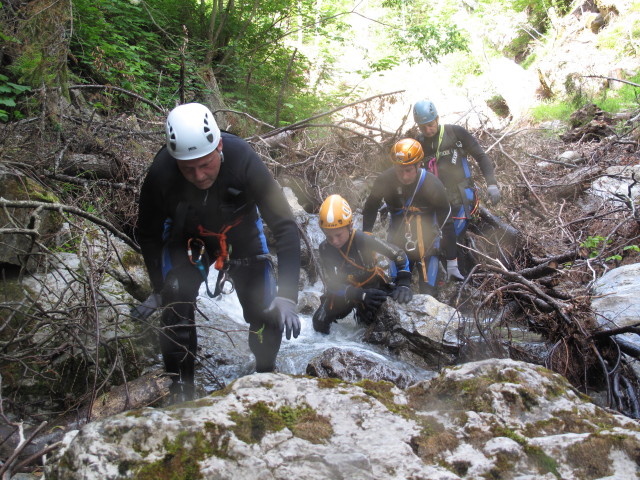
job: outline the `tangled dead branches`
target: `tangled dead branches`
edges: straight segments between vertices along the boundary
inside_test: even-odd
[[[637,152],[615,138],[596,143],[566,145],[548,140],[545,147],[539,146],[531,156],[531,145],[540,137],[519,132],[523,139],[508,137],[500,143],[500,153],[494,153],[501,185],[507,185],[508,207],[497,207],[495,216],[486,210],[469,234],[466,247],[475,267],[468,280],[469,294],[458,293],[459,308],[465,308],[465,302],[474,299],[469,311],[490,355],[505,355],[545,364],[549,368],[564,375],[577,387],[586,392],[602,390],[606,393],[608,406],[636,418],[640,415],[638,408],[638,378],[631,367],[640,357],[624,340],[618,340],[608,324],[598,319],[591,307],[591,286],[608,269],[638,261],[637,247],[640,231],[632,190],[636,183],[633,175],[628,175],[627,193],[618,194],[618,202],[598,195],[595,179],[606,177],[609,166],[624,166],[637,162]],[[578,151],[573,157],[581,163],[541,162],[542,158],[556,159],[567,150]],[[540,334],[549,346],[542,351],[532,352],[531,333]],[[481,349],[469,337],[470,349],[477,355]],[[486,322],[485,318],[495,318],[497,322]]]
[[[24,297],[3,301],[0,310],[0,354],[2,398],[0,413],[9,425],[17,423],[5,413],[33,411],[43,407],[37,402],[48,397],[57,410],[45,414],[69,412],[89,418],[96,399],[112,384],[125,383],[139,374],[145,366],[139,354],[132,355],[132,340],[156,335],[152,324],[142,325],[133,332],[119,331],[118,317],[128,314],[128,308],[95,287],[107,276],[115,277],[140,301],[146,295],[137,282],[127,276],[127,259],[104,233],[108,231],[129,242],[136,215],[136,194],[146,169],[162,141],[161,117],[152,118],[144,129],[140,117],[103,118],[71,106],[60,114],[65,123],[60,137],[38,129],[44,123],[27,120],[6,126],[0,133],[4,164],[51,191],[57,197],[24,203],[5,201],[2,206],[14,231],[0,231],[0,235],[17,234],[29,239],[29,248],[18,253],[24,258],[13,279],[5,268],[4,291],[9,292],[9,280],[15,280]],[[493,157],[505,200],[496,209],[482,209],[463,246],[470,276],[450,301],[474,320],[476,332],[464,332],[468,358],[491,354],[542,362],[585,391],[605,388],[610,406],[638,418],[637,380],[630,367],[630,359],[640,358],[640,351],[616,338],[617,328],[603,328],[590,308],[590,285],[610,268],[639,260],[634,246],[639,243],[638,214],[633,195],[634,179],[614,203],[592,195],[588,202],[582,198],[586,189],[610,167],[637,164],[636,144],[621,137],[597,143],[566,145],[539,130],[526,128],[496,133],[484,128],[474,132]],[[249,139],[282,185],[291,187],[307,212],[314,212],[329,193],[342,193],[354,207],[362,204],[371,180],[386,166],[386,152],[399,133],[376,127],[375,118],[395,96],[389,94],[352,106],[360,112],[344,112],[343,118],[319,123],[320,116]],[[35,228],[42,210],[53,209],[68,226],[70,234],[63,243],[52,243]],[[50,272],[65,285],[59,298],[53,298],[45,280],[31,286],[21,283],[31,271]],[[536,355],[526,348],[530,337],[542,338],[549,347]],[[81,270],[66,264],[65,249],[80,250]],[[21,400],[35,384],[45,387],[25,405]],[[558,160],[565,150],[577,151],[577,158]],[[26,218],[15,215],[19,208],[30,209]],[[114,321],[108,325],[100,323],[105,313]],[[15,380],[20,389],[7,389],[8,382]]]

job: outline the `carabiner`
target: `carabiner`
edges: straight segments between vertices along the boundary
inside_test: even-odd
[[[408,231],[405,235],[406,242],[405,243],[404,250],[407,252],[412,252],[416,250],[416,244],[412,239],[411,233],[409,232]]]
[[[197,238],[188,238],[188,246],[187,250],[188,258],[191,264],[196,265],[203,257],[205,253],[205,243],[201,239]]]
[[[235,290],[235,286],[233,280],[228,272],[230,267],[230,264],[225,264],[223,268],[220,270],[217,282],[217,286],[216,290],[223,294],[232,294]]]

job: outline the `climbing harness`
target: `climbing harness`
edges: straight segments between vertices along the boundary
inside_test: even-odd
[[[408,217],[407,214],[410,211],[417,211],[417,209],[411,207],[416,194],[423,184],[426,177],[426,170],[420,167],[420,176],[413,193],[407,200],[402,208],[403,218],[405,225],[405,244],[404,249],[408,252],[412,252],[416,250],[416,243],[413,239],[411,229],[410,222],[412,215]],[[418,221],[418,227],[421,231],[420,223]],[[419,233],[418,239],[420,239],[420,231]]]
[[[238,225],[242,220],[244,216],[240,216],[233,222],[224,226],[219,233],[209,231],[200,225],[197,228],[200,237],[215,237],[218,239],[220,246],[220,252],[214,263],[214,268],[221,270],[224,266],[225,262],[229,260],[229,252],[227,242],[227,232],[232,228]]]
[[[205,244],[203,240],[199,238],[189,238],[187,242],[187,253],[190,263],[196,267],[200,273],[205,284],[207,295],[212,298],[214,298],[215,294],[211,292],[208,285],[206,268],[203,259],[207,264],[207,256]]]
[[[404,250],[408,253],[418,250],[418,255],[420,259],[424,259],[425,254],[431,247],[442,235],[441,230],[448,220],[451,215],[451,207],[442,225],[438,225],[434,215],[434,224],[436,231],[432,243],[427,248],[424,244],[423,228],[422,225],[423,220],[420,214],[420,209],[412,206],[414,198],[426,178],[426,170],[421,168],[420,178],[412,195],[408,198],[403,207],[400,211],[403,215],[403,220],[405,224],[405,241]],[[411,228],[411,221],[413,217],[417,217],[416,222],[416,235],[417,241],[413,240]],[[419,261],[422,270],[423,278],[427,278],[428,268],[424,261]]]
[[[438,141],[436,149],[435,156],[430,159],[427,166],[428,170],[434,174],[434,175],[438,176],[437,167],[437,163],[439,159],[440,153],[440,148],[444,134],[445,127],[442,125],[439,132]]]
[[[199,237],[193,237],[188,239],[187,244],[187,252],[190,263],[194,265],[199,271],[205,284],[207,295],[212,298],[215,298],[221,294],[228,294],[233,292],[235,288],[232,278],[229,274],[231,246],[227,245],[227,232],[241,222],[243,217],[241,216],[231,223],[224,226],[219,233],[210,231],[199,225],[197,227]],[[214,237],[218,238],[220,249],[219,253],[213,265],[219,272],[213,294],[209,288],[205,261],[208,265],[205,243],[200,237]]]
[[[381,267],[375,264],[372,268],[368,268],[355,262],[348,256],[355,238],[356,230],[352,230],[345,254],[341,249],[337,249],[344,260],[343,264],[347,263],[361,271],[368,273],[370,273],[369,277],[362,281],[357,281],[355,275],[348,275],[347,279],[351,285],[358,288],[367,284],[377,276],[385,283],[388,283],[388,278]]]

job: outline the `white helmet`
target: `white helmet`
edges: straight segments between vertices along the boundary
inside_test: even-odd
[[[211,111],[204,105],[197,103],[188,103],[176,107],[169,113],[166,123],[166,140],[169,153],[177,160],[190,160],[202,157],[214,151],[219,144],[221,136],[219,128]]]

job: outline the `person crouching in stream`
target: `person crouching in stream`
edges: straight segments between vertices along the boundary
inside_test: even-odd
[[[354,228],[352,224],[352,211],[346,200],[339,195],[329,195],[321,205],[319,217],[319,224],[326,238],[319,246],[320,261],[324,276],[326,291],[321,300],[321,304],[313,316],[313,327],[318,333],[329,334],[332,322],[345,317],[355,309],[356,320],[360,323],[371,324],[377,312],[388,296],[400,303],[407,303],[412,299],[411,282],[411,275],[406,254],[402,249]],[[384,255],[391,260],[391,270],[396,279],[391,284],[384,272],[377,264],[377,254]]]

